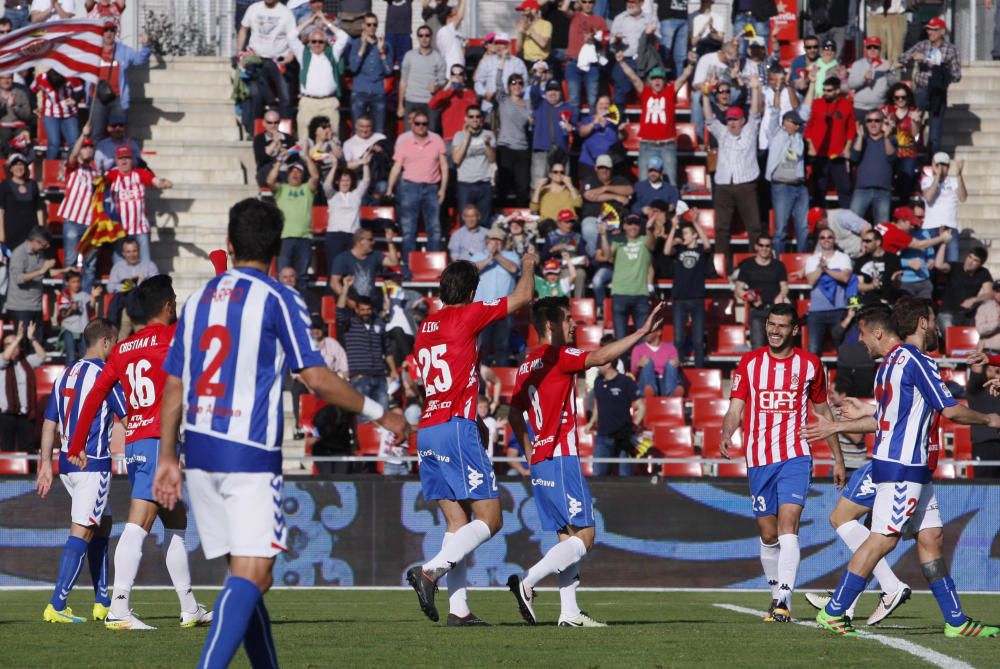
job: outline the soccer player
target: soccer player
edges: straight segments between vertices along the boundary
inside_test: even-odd
[[[92,615],[94,620],[105,620],[110,602],[107,591],[108,543],[112,522],[108,504],[111,473],[110,445],[114,423],[113,414],[123,418],[126,414],[124,397],[120,388],[116,386],[101,407],[99,418],[90,424],[86,442],[87,466],[82,469],[71,464],[67,458],[69,439],[77,425],[83,398],[87,396],[117,340],[117,328],[105,318],[91,320],[82,334],[87,348],[83,358],[61,373],[55,384],[45,413],[41,437],[41,451],[36,486],[37,493],[44,499],[49,492],[53,481],[52,449],[58,434],[60,441],[60,477],[72,500],[70,534],[63,549],[56,585],[51,599],[43,613],[43,620],[55,623],[84,623],[86,618],[74,615],[65,602],[82,569],[83,559],[87,558],[95,595]]]
[[[872,465],[872,477],[876,487],[870,534],[855,552],[841,581],[825,608],[818,613],[816,619],[820,626],[839,636],[858,636],[845,612],[864,589],[876,564],[895,547],[903,531],[915,533],[921,567],[945,619],[944,635],[948,637],[989,637],[998,635],[1000,628],[984,625],[965,615],[943,556],[943,533],[941,517],[931,481],[932,469],[936,466],[937,452],[929,449],[928,435],[936,411],[956,423],[986,425],[995,429],[1000,428],[1000,415],[979,413],[957,403],[942,381],[936,363],[924,353],[935,350],[938,343],[935,314],[931,300],[906,297],[897,302],[892,313],[892,328],[904,343],[886,341],[881,345],[883,360],[876,374],[875,398],[877,403],[874,415],[834,423],[820,418],[810,434],[832,435],[841,431],[877,433]]]
[[[817,355],[793,347],[792,340],[799,330],[797,313],[792,305],[782,303],[771,306],[765,323],[767,345],[743,355],[732,378],[730,406],[724,418],[720,452],[729,459],[734,434],[742,423],[752,509],[756,517],[761,543],[761,562],[773,596],[765,622],[790,622],[792,595],[800,559],[798,535],[799,521],[808,495],[812,466],[809,444],[803,433],[807,421],[806,403],[811,400],[815,414],[832,419],[832,412],[827,402],[826,373]],[[833,479],[838,488],[844,486],[846,471],[838,440],[835,436],[827,439],[834,457]]]
[[[294,290],[268,277],[268,270],[280,248],[283,223],[281,210],[255,199],[246,199],[230,208],[227,247],[235,267],[210,280],[186,302],[163,369],[167,375],[161,416],[163,433],[153,493],[167,510],[181,504],[182,476],[177,457],[177,436],[182,422],[185,434],[185,468],[192,509],[207,560],[227,556],[230,574],[216,602],[214,616],[198,667],[206,668],[227,667],[242,642],[253,667],[278,667],[278,662],[263,594],[270,589],[275,556],[286,550],[287,532],[282,502],[283,379],[291,368],[318,397],[347,410],[361,414],[405,438],[409,430],[402,416],[388,412],[327,369],[310,333],[311,320],[304,299]]]
[[[830,523],[840,537],[853,553],[861,546],[870,534],[869,530],[859,521],[871,512],[874,503],[876,486],[872,478],[872,464],[870,461],[854,472],[829,518]],[[859,338],[873,359],[879,358],[901,342],[891,326],[891,310],[884,305],[874,305],[859,312],[858,321]],[[882,590],[877,607],[867,620],[869,626],[878,624],[909,599],[912,594],[910,587],[900,581],[883,557],[873,568],[873,574],[877,579]],[[849,398],[839,409],[841,418],[855,418],[854,413],[859,411],[871,414],[871,406]],[[807,592],[805,599],[818,610],[823,609],[831,597]],[[846,609],[846,615],[853,620],[856,601]],[[931,431],[932,435],[937,433],[935,421]],[[806,429],[807,438],[811,436],[810,430]]]
[[[422,489],[425,500],[437,500],[448,526],[440,551],[421,567],[414,567],[407,571],[407,580],[417,593],[421,610],[433,621],[439,620],[434,600],[437,581],[448,573],[449,607],[448,626],[479,626],[487,624],[472,613],[467,604],[465,558],[502,528],[502,517],[498,489],[487,447],[486,429],[477,418],[479,333],[492,323],[506,318],[529,304],[533,295],[536,255],[529,253],[522,257],[521,275],[512,294],[503,298],[482,302],[473,302],[479,282],[479,269],[469,261],[455,261],[446,268],[440,278],[442,309],[424,320],[417,335],[414,348],[427,398],[417,434]]]
[[[142,545],[158,516],[165,526],[163,549],[167,569],[180,601],[180,626],[186,628],[209,624],[212,614],[196,601],[192,591],[187,552],[184,543],[187,520],[185,507],[166,510],[156,503],[152,490],[161,436],[161,403],[166,375],[162,368],[175,329],[176,299],[168,274],[147,278],[135,289],[138,312],[132,319],[145,324],[138,332],[115,347],[83,404],[69,450],[69,460],[82,466],[87,461],[83,450],[94,419],[108,395],[120,383],[126,399],[126,464],[131,486],[131,499],[128,521],[117,544],[114,557],[115,573],[113,595],[105,626],[111,630],[153,630],[130,610],[130,596],[142,556]]]
[[[663,302],[657,305],[642,326],[630,335],[589,353],[573,347],[575,325],[568,298],[548,297],[535,302],[532,308],[533,325],[540,338],[540,345],[529,352],[517,372],[515,390],[509,421],[529,460],[534,499],[542,530],[557,532],[559,542],[522,576],[511,575],[507,583],[526,622],[534,626],[537,621],[533,606],[534,586],[548,575],[556,572],[560,591],[561,610],[557,625],[567,627],[605,627],[580,609],[576,599],[576,591],[579,584],[579,563],[592,548],[595,538],[593,504],[581,467],[577,447],[576,416],[576,374],[592,367],[610,363],[624,355],[647,335],[661,327],[665,311]],[[534,439],[528,435],[529,423]]]

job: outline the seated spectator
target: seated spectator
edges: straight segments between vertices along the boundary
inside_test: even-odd
[[[566,275],[563,277],[564,261],[559,258],[551,257],[542,264],[542,277],[535,276],[535,290],[538,298],[551,297],[570,297],[577,278],[578,272],[572,262],[565,262]]]
[[[691,223],[686,221],[678,226],[678,218],[674,218],[663,249],[663,255],[673,258],[673,307],[674,343],[679,355],[686,358],[688,325],[689,316],[691,324],[690,336],[695,356],[695,367],[703,368],[705,360],[705,279],[714,272],[710,239],[697,219],[692,217]]]
[[[14,86],[14,74],[0,74],[0,154],[7,157],[11,150],[10,144],[12,139],[27,126],[34,123],[34,116],[31,103],[27,94],[23,89]]]
[[[953,171],[950,158],[946,152],[936,152],[932,159],[932,175],[924,175],[920,183],[920,187],[923,199],[926,204],[926,212],[922,227],[925,231],[936,232],[940,229],[949,228],[953,233],[947,247],[946,260],[951,263],[957,263],[959,257],[958,204],[966,202],[967,192],[962,173],[964,165],[964,160],[956,160]]]
[[[536,0],[524,0],[515,9],[522,15],[515,23],[515,29],[518,36],[518,41],[524,61],[530,69],[535,63],[547,61],[552,53],[553,25],[541,16],[541,7]]]
[[[805,278],[811,287],[809,311],[806,315],[809,336],[808,347],[810,352],[818,356],[822,353],[825,336],[829,333],[833,339],[835,347],[840,345],[844,331],[842,322],[847,315],[847,290],[852,274],[852,265],[849,257],[841,251],[837,250],[833,232],[829,230],[821,230],[817,238],[817,246],[814,254],[810,256],[805,265]]]
[[[451,152],[451,157],[457,168],[457,202],[459,210],[463,211],[470,205],[478,209],[480,221],[488,222],[492,214],[493,202],[493,188],[492,179],[497,160],[495,135],[492,131],[483,128],[483,111],[478,105],[472,105],[466,108],[466,119],[464,127],[454,135]]]
[[[550,162],[562,162],[568,166],[569,137],[574,127],[570,123],[571,111],[568,105],[561,101],[561,83],[551,79],[545,86],[544,96],[537,101],[533,99],[533,124],[531,167],[531,183],[536,183],[547,174]]]
[[[87,123],[96,131],[94,139],[99,140],[104,137],[109,118],[114,115],[121,115],[126,120],[131,100],[128,72],[132,66],[147,66],[152,50],[149,37],[144,31],[139,34],[140,51],[136,51],[117,39],[118,31],[118,22],[106,22],[104,26],[100,78],[108,82],[116,96],[111,102],[104,101],[97,93],[97,86],[88,86],[89,92],[90,113]],[[118,64],[118,78],[112,82],[112,64]]]
[[[480,216],[477,207],[473,204],[468,204],[460,211],[463,225],[453,232],[449,240],[448,247],[450,260],[468,260],[473,257],[480,255],[486,251],[486,242],[489,231],[480,225]]]
[[[45,205],[37,181],[29,178],[27,158],[20,154],[12,154],[6,165],[7,179],[0,183],[0,241],[12,250],[21,245],[28,237],[30,231],[45,225]]]
[[[581,146],[579,162],[579,175],[581,182],[594,177],[594,165],[599,155],[610,154],[615,151],[624,156],[624,148],[621,144],[621,135],[625,132],[620,123],[620,113],[617,109],[612,113],[610,96],[602,95],[597,98],[596,106],[590,115],[582,119],[579,126],[579,136],[583,141]]]
[[[912,196],[918,182],[918,158],[922,128],[922,113],[916,108],[912,91],[906,84],[899,82],[890,87],[887,96],[887,102],[881,109],[889,124],[889,131],[895,138],[897,160],[894,166],[894,191],[896,202],[907,203]]]
[[[970,366],[966,392],[969,408],[979,412],[994,413],[1000,410],[1000,398],[994,397],[985,386],[986,381],[1000,378],[1000,367],[992,365],[978,364]],[[1000,461],[1000,439],[996,431],[985,426],[973,425],[970,432],[973,458],[977,460],[992,461]],[[1000,466],[982,466],[976,465],[975,470],[976,479],[993,479],[1000,478]],[[995,293],[1000,294],[1000,289]]]
[[[282,267],[277,274],[277,278],[280,283],[290,288],[295,289],[297,276],[294,268],[290,267]]]
[[[898,79],[891,59],[881,59],[882,42],[880,38],[871,36],[864,40],[864,56],[855,61],[850,67],[847,82],[848,88],[855,94],[853,103],[858,121],[862,121],[866,115],[880,108],[885,100],[888,92]]]
[[[141,148],[137,140],[126,135],[126,116],[119,112],[115,112],[110,115],[103,139],[96,142],[94,163],[98,171],[105,174],[116,166],[116,150],[123,146],[128,146],[136,157],[141,156]],[[145,166],[140,158],[136,165]],[[273,126],[277,131],[277,122]],[[94,124],[90,124],[92,129]]]
[[[370,117],[364,115],[354,124],[355,134],[343,143],[343,158],[346,162],[347,168],[355,172],[361,168],[366,154],[372,155],[369,164],[371,174],[369,193],[381,195],[387,191],[388,179],[392,165],[392,149],[388,139],[383,133],[374,133],[374,126]],[[372,199],[366,194],[365,204],[372,204]]]
[[[282,211],[284,222],[281,238],[281,246],[277,262],[279,267],[294,267],[297,273],[296,290],[305,297],[307,286],[307,275],[312,259],[312,211],[314,199],[319,187],[319,172],[308,153],[297,153],[301,160],[292,160],[296,157],[287,151],[283,151],[274,163],[267,177],[267,185],[271,189],[275,204]],[[287,164],[287,183],[279,183],[278,178],[281,166]],[[308,170],[308,181],[305,177]]]
[[[5,335],[3,339],[3,351],[0,357],[0,370],[4,370],[6,382],[0,385],[0,452],[24,451],[32,452],[37,450],[34,434],[36,417],[40,414],[34,369],[40,367],[48,357],[38,335],[36,323],[17,322],[16,332]]]
[[[826,81],[836,80],[836,87],[846,95],[848,91],[844,85],[841,65],[837,57],[839,50],[837,42],[832,39],[823,39],[820,46],[819,58],[813,62],[813,68],[816,73],[814,85],[814,93],[818,96],[824,92]]]
[[[589,259],[589,250],[582,236],[576,229],[577,220],[574,211],[566,209],[561,212],[556,220],[556,228],[550,232],[546,239],[544,254],[548,257],[552,257],[563,260],[569,264],[581,267],[586,267]],[[578,273],[574,272],[574,281],[576,285],[574,297],[583,297],[585,270]]]
[[[659,203],[662,208],[664,202],[667,207],[665,213],[669,214],[673,212],[680,198],[680,194],[674,185],[663,179],[664,173],[664,165],[659,156],[653,156],[646,163],[647,171],[645,180],[640,181],[635,185],[634,198],[631,209],[632,213],[639,213],[646,217],[650,216],[654,208],[653,203]]]
[[[62,219],[62,231],[65,263],[67,267],[76,267],[82,270],[82,291],[88,293],[93,283],[97,260],[97,252],[91,252],[87,258],[78,258],[77,251],[79,240],[92,221],[93,215],[92,198],[94,189],[93,182],[98,173],[94,166],[95,146],[90,137],[89,123],[71,149],[65,165],[66,183],[65,193],[57,211],[57,216]]]
[[[902,266],[899,256],[895,253],[890,253],[883,247],[883,235],[876,229],[861,232],[862,254],[854,260],[854,273],[858,278],[858,290],[862,297],[862,304],[866,305],[880,302],[891,305],[899,296],[898,284],[902,273]]]
[[[491,228],[487,238],[487,248],[485,252],[472,258],[480,273],[480,281],[473,301],[484,301],[500,299],[509,295],[513,292],[521,267],[520,257],[512,251],[504,250],[507,236],[501,228]],[[481,331],[479,343],[482,360],[487,364],[493,366],[508,366],[510,362],[510,333],[512,325],[510,316],[494,322]]]
[[[582,232],[588,248],[596,249],[599,234],[598,223],[604,212],[604,205],[610,206],[621,219],[626,211],[634,191],[633,185],[625,176],[613,175],[614,163],[609,155],[601,155],[595,162],[595,176],[591,179],[583,182],[582,187],[584,202],[581,211]]]
[[[645,394],[647,387],[653,396],[671,396],[679,385],[680,375],[680,361],[677,349],[673,343],[662,343],[662,329],[653,331],[641,342],[632,349],[631,356],[630,372],[636,379],[640,392]]]
[[[94,299],[103,296],[103,287],[95,286],[93,294],[81,290],[82,282],[80,274],[71,270],[65,276],[65,287],[59,294],[56,301],[56,312],[60,329],[60,338],[65,357],[65,366],[70,367],[79,359],[86,349],[83,339],[83,331],[94,315]]]
[[[655,245],[651,226],[643,237],[643,222],[640,216],[633,214],[627,216],[623,222],[624,237],[609,241],[607,226],[604,222],[597,224],[603,257],[613,264],[612,291],[613,319],[616,339],[623,339],[630,331],[628,325],[630,316],[633,328],[638,328],[645,322],[650,310],[649,299],[651,276],[651,252]]]
[[[510,37],[505,33],[500,33],[494,36],[493,44],[496,53],[482,57],[475,73],[474,90],[481,97],[483,111],[489,115],[498,97],[503,94],[502,85],[506,81],[509,96],[527,98],[528,90],[523,86],[528,77],[528,71],[523,61],[510,53]],[[521,88],[516,91],[510,89],[512,80],[515,76],[521,81]],[[501,116],[501,130],[504,125],[504,120]]]
[[[83,96],[83,81],[76,77],[66,77],[54,69],[36,75],[31,85],[31,92],[40,94],[39,114],[47,136],[46,160],[56,159],[63,144],[71,148],[79,135],[80,129],[77,113],[77,107]]]
[[[286,66],[293,61],[291,42],[297,40],[298,31],[293,13],[284,5],[272,0],[260,0],[248,8],[241,21],[237,37],[236,53],[242,54],[246,48],[262,60],[259,72],[259,85],[251,86],[251,106],[253,119],[262,117],[266,108],[272,105],[277,97],[281,118],[292,118],[292,102],[289,78],[293,76],[295,70]]]
[[[273,167],[281,164],[280,158],[283,151],[290,149],[294,146],[294,138],[279,129],[280,117],[277,111],[269,110],[264,115],[264,132],[254,138],[253,145],[258,186],[265,187],[267,183],[267,179]]]
[[[346,290],[344,281],[348,276],[352,277],[351,284],[356,295],[375,299],[375,281],[381,268],[397,266],[400,260],[394,245],[390,243],[386,254],[375,250],[373,234],[370,230],[360,228],[353,233],[353,245],[351,249],[336,256],[330,268],[330,290],[339,298]]]
[[[841,93],[840,80],[834,76],[824,81],[817,76],[817,85],[821,85],[822,97],[814,100],[805,131],[808,153],[812,160],[812,204],[819,207],[825,204],[828,184],[832,181],[837,193],[839,207],[846,210],[850,204],[850,184],[848,160],[852,143],[857,135],[853,107],[849,98]]]
[[[351,386],[361,394],[372,398],[384,407],[388,402],[388,381],[398,379],[396,364],[390,351],[384,323],[375,314],[371,298],[359,294],[352,298],[353,305],[348,309],[348,297],[355,280],[354,276],[348,275],[343,277],[343,289],[338,296],[336,312],[336,324],[338,336],[343,343],[347,356]]]
[[[736,298],[744,302],[747,312],[746,320],[749,324],[751,349],[757,349],[766,344],[765,325],[770,305],[790,302],[788,294],[789,290],[787,270],[775,253],[774,242],[768,235],[761,235],[756,245],[754,256],[743,260],[738,267],[734,284],[734,293]]]
[[[371,154],[367,153],[362,160],[362,177],[359,181],[353,172],[343,167],[329,173],[323,183],[327,204],[328,217],[326,233],[324,238],[327,261],[330,267],[338,256],[352,247],[354,234],[361,228],[360,213],[363,199],[369,185],[371,176],[370,169]]]
[[[351,91],[351,106],[352,120],[355,124],[361,116],[366,115],[372,118],[375,132],[382,133],[385,128],[385,78],[393,76],[393,62],[394,58],[391,46],[386,44],[383,36],[376,36],[378,25],[378,17],[370,12],[363,16],[363,30],[361,36],[353,41],[350,48],[348,65],[353,75]]]
[[[1000,282],[990,284],[988,297],[975,305],[973,309],[975,327],[979,337],[977,350],[1000,350]]]
[[[592,416],[585,429],[589,432],[595,433],[594,456],[604,458],[616,457],[625,458],[630,457],[634,451],[633,441],[635,433],[640,430],[645,413],[645,403],[641,390],[630,377],[618,371],[617,365],[613,362],[598,366],[599,374],[594,384],[594,394],[595,404]],[[605,476],[611,474],[611,464],[594,462],[592,476]],[[632,464],[619,463],[618,476],[631,476]]]
[[[526,229],[524,222],[519,215],[514,215],[506,220],[506,224],[508,232],[508,238],[505,244],[505,249],[514,252],[520,257],[527,253],[537,254],[537,237],[534,231]]]
[[[433,95],[443,88],[447,82],[447,68],[444,57],[432,47],[432,33],[429,26],[423,25],[417,29],[417,48],[408,52],[402,60],[399,83],[397,117],[404,118],[412,111],[419,109],[426,110]],[[429,117],[432,129],[439,129],[439,114],[431,109]],[[404,128],[409,131],[409,124],[405,123]]]
[[[879,222],[887,220],[890,212],[893,175],[896,149],[888,133],[889,127],[881,111],[877,108],[864,115],[864,124],[858,123],[857,133],[852,145],[851,154],[851,162],[857,165],[854,190],[851,200],[851,210],[863,218],[871,208],[873,215],[872,219]]]
[[[314,116],[309,123],[307,132],[308,136],[301,148],[310,155],[320,172],[321,182],[325,181],[329,174],[334,171],[343,156],[341,145],[335,134],[333,127],[329,118],[324,116]]]
[[[565,164],[556,162],[549,167],[548,177],[539,180],[536,185],[531,197],[530,208],[533,213],[537,213],[541,219],[552,219],[557,220],[563,211],[570,211],[576,219],[575,211],[584,203],[572,180],[567,174]]]
[[[289,40],[289,45],[300,66],[299,81],[301,95],[298,104],[297,124],[300,142],[304,147],[311,134],[311,122],[314,117],[323,117],[327,119],[334,136],[339,136],[340,122],[339,97],[342,93],[341,77],[344,69],[343,51],[349,46],[350,38],[346,32],[330,24],[334,33],[332,46],[329,38],[322,28],[315,27],[302,33],[307,42],[307,49],[298,38]]]
[[[951,326],[967,326],[975,323],[978,327],[978,311],[993,300],[995,291],[993,278],[989,270],[984,266],[988,257],[987,249],[979,245],[969,251],[960,268],[945,260],[945,246],[941,244],[938,248],[934,269],[943,274],[947,275],[937,320],[940,328],[944,329]],[[1000,349],[1000,345],[986,347]]]
[[[159,274],[158,268],[153,261],[141,258],[139,241],[132,237],[125,237],[120,244],[119,252],[122,258],[113,264],[106,284],[107,292],[111,294],[128,291],[135,287],[145,279]]]
[[[486,438],[486,444],[484,444],[486,451],[492,456],[496,444],[503,424],[492,415],[491,404],[490,400],[486,396],[480,395],[477,400],[477,416],[479,420],[485,428]]]
[[[49,21],[54,21],[72,19],[76,17],[76,5],[75,0],[32,0],[30,10],[30,19],[31,23],[41,23]]]
[[[466,72],[464,66],[454,63],[450,68],[448,83],[431,97],[428,108],[440,114],[440,123],[442,130],[442,136],[450,150],[454,136],[465,127],[467,111],[472,106],[478,107],[478,97],[473,89],[467,87]],[[484,113],[480,107],[480,114]]]
[[[51,244],[51,237],[46,229],[36,226],[30,230],[25,241],[14,249],[9,261],[8,285],[6,300],[6,311],[15,324],[35,325],[28,331],[42,340],[43,332],[37,329],[43,327],[42,315],[43,309],[42,297],[44,288],[43,279],[49,275],[59,275],[66,270],[54,269],[56,261],[46,256]]]
[[[528,201],[530,190],[530,170],[523,168],[531,163],[531,135],[529,129],[532,119],[532,112],[529,104],[524,95],[525,79],[522,73],[511,74],[507,82],[507,90],[490,94],[496,103],[500,127],[497,137],[497,149],[496,198],[500,206],[509,206],[508,196],[513,194],[514,206],[523,207]],[[484,102],[483,111],[488,111]]]

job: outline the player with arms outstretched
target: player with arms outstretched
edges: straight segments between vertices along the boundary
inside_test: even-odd
[[[125,399],[119,386],[113,388],[90,427],[86,444],[87,463],[84,469],[74,466],[67,458],[70,437],[77,425],[84,399],[91,390],[117,340],[117,328],[106,319],[98,318],[87,324],[82,335],[87,348],[83,358],[62,372],[54,384],[42,425],[41,448],[36,489],[43,499],[51,489],[53,477],[52,450],[57,438],[60,442],[59,468],[61,481],[72,499],[70,535],[63,549],[55,588],[51,599],[43,613],[43,620],[55,623],[84,623],[86,618],[74,615],[65,602],[82,569],[83,559],[87,558],[95,595],[95,602],[92,613],[94,620],[105,620],[110,602],[107,590],[108,555],[108,540],[112,525],[109,503],[111,471],[111,457],[110,448],[115,415],[122,419],[126,414]]]
[[[800,559],[798,535],[799,521],[808,495],[812,466],[809,443],[804,436],[807,417],[807,402],[812,402],[815,414],[833,420],[832,412],[827,402],[826,373],[817,355],[793,347],[792,340],[799,330],[797,313],[790,304],[775,304],[770,308],[765,324],[768,345],[743,355],[732,378],[730,406],[724,418],[721,452],[728,459],[736,430],[742,425],[752,509],[756,517],[761,543],[761,564],[771,589],[772,599],[765,622],[790,622],[792,597]],[[833,479],[838,488],[844,486],[846,471],[838,440],[831,436],[828,440],[834,458]]]
[[[533,605],[535,585],[548,575],[556,572],[560,591],[561,610],[557,625],[567,627],[605,627],[581,610],[575,597],[579,582],[579,563],[592,548],[595,538],[593,503],[579,460],[576,426],[576,374],[589,368],[615,361],[650,333],[661,328],[666,306],[661,302],[654,308],[644,324],[630,335],[590,353],[573,347],[575,325],[568,298],[549,297],[536,301],[532,308],[532,321],[541,343],[529,353],[517,371],[510,423],[529,460],[534,499],[542,530],[557,532],[559,542],[522,576],[511,575],[507,584],[514,595],[523,619],[533,626],[537,621]],[[529,436],[528,425],[534,438]]]
[[[388,412],[327,369],[310,333],[311,318],[300,294],[268,277],[268,270],[279,249],[283,224],[281,212],[270,204],[248,198],[230,208],[228,228],[228,251],[235,265],[193,293],[185,305],[163,369],[167,375],[162,410],[163,437],[153,493],[166,509],[176,508],[181,499],[182,475],[177,456],[177,435],[183,422],[185,469],[192,508],[206,558],[228,557],[230,574],[216,602],[216,613],[198,666],[204,668],[227,667],[242,642],[253,667],[278,667],[278,662],[263,594],[270,589],[275,556],[286,549],[287,530],[283,510],[282,450],[283,426],[282,381],[291,368],[317,396],[348,411],[359,413],[406,438],[408,430],[402,416]]]
[[[944,635],[948,637],[990,637],[1000,635],[1000,628],[982,624],[965,615],[943,556],[943,532],[941,516],[931,480],[932,470],[936,466],[937,452],[929,449],[929,432],[937,411],[955,423],[986,425],[995,429],[1000,428],[1000,415],[979,413],[957,403],[942,380],[935,362],[924,352],[936,350],[938,342],[936,320],[931,300],[906,297],[897,302],[893,308],[892,328],[903,342],[882,351],[884,358],[876,374],[875,398],[877,403],[874,415],[838,422],[820,419],[810,434],[825,436],[842,432],[876,432],[876,441],[872,465],[872,477],[876,487],[870,535],[854,553],[841,581],[825,608],[818,613],[816,619],[820,626],[838,636],[858,636],[845,612],[864,589],[876,565],[896,546],[903,531],[916,533],[918,555],[923,573],[945,619]]]
[[[465,558],[503,527],[498,489],[491,460],[486,450],[485,428],[477,420],[479,351],[477,342],[479,333],[493,322],[503,319],[530,303],[534,288],[534,268],[538,260],[532,253],[522,257],[521,275],[511,296],[485,302],[473,302],[479,281],[479,269],[468,261],[455,261],[442,272],[440,283],[443,308],[423,321],[413,349],[427,395],[418,433],[421,483],[424,499],[438,501],[447,523],[447,530],[439,552],[421,567],[414,567],[407,571],[407,580],[416,592],[421,610],[433,621],[439,620],[434,598],[437,581],[448,573],[449,609],[448,624],[452,626],[486,625],[469,610],[466,598]]]
[[[156,504],[152,489],[161,437],[160,410],[166,376],[162,368],[174,332],[176,317],[176,297],[168,274],[147,278],[136,289],[136,306],[139,311],[132,319],[145,325],[138,332],[115,347],[83,404],[69,450],[69,460],[82,467],[87,463],[84,450],[91,426],[105,400],[119,383],[126,398],[126,464],[131,486],[131,500],[128,521],[115,549],[115,580],[110,610],[105,618],[105,627],[111,630],[145,630],[154,629],[135,616],[130,609],[130,595],[141,560],[143,543],[157,517],[162,520],[165,530],[163,548],[167,569],[180,601],[180,625],[185,628],[208,624],[213,615],[194,599],[184,539],[187,521],[185,508],[165,509]]]

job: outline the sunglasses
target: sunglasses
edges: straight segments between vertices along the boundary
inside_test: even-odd
[[[836,239],[832,236],[826,235],[828,236],[819,236],[818,239],[821,240],[832,240]]]
[[[109,127],[116,128],[125,127],[125,123],[112,123],[114,124],[109,124]]]
[[[428,126],[428,122],[426,121],[412,121],[411,125],[420,127],[427,126]]]
[[[870,45],[865,47],[867,49],[881,50],[881,47],[877,45]]]
[[[864,243],[871,243],[875,241],[875,239],[873,238],[861,238],[861,241]]]
[[[594,0],[580,0],[580,4],[583,5],[590,5],[594,4]]]
[[[836,89],[832,88],[824,88],[823,91],[825,93],[835,93],[836,91]]]
[[[551,173],[553,174],[557,174],[561,175],[566,173],[565,172],[564,170],[551,170]]]
[[[525,82],[516,80],[511,82],[510,83],[511,86],[523,86]]]
[[[758,248],[767,249],[772,248],[772,245],[770,244],[759,243],[756,245]]]
[[[269,121],[265,120],[264,123],[266,125],[277,125],[278,123],[278,121]],[[111,126],[114,127],[118,127],[116,126]]]
[[[326,40],[309,40],[310,45],[311,44],[326,44]]]
[[[466,118],[471,119],[478,119],[482,118],[482,114],[470,114],[466,116]]]
[[[815,45],[806,45],[805,44],[804,49],[809,50],[816,50],[820,49],[818,44],[813,44]]]
[[[717,92],[717,94],[728,94],[731,92],[730,89],[718,89]]]
[[[418,33],[418,37],[423,38],[429,38],[431,37],[431,33],[425,32],[421,32],[423,33]]]
[[[364,27],[377,27],[379,23],[375,22],[366,22],[364,25]]]
[[[907,98],[908,97],[904,94],[905,95],[895,95],[894,94],[893,99],[898,100],[906,100]]]
[[[867,118],[865,119],[867,123],[881,123],[883,119],[879,118]]]

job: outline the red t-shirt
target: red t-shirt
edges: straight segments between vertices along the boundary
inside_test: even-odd
[[[874,227],[882,236],[882,244],[883,248],[887,253],[896,254],[909,247],[913,239],[908,233],[904,232],[891,223],[880,223]]]
[[[649,85],[645,85],[641,98],[641,104],[642,112],[640,117],[639,136],[640,140],[657,141],[675,140],[677,135],[676,122],[676,93],[673,82],[666,84],[659,94],[654,93]]]
[[[578,455],[575,413],[575,401],[576,393],[575,374],[586,369],[587,352],[573,347],[559,347],[543,344],[530,351],[517,372],[512,407],[528,413],[528,421],[535,435],[530,462],[534,464],[555,457]]]
[[[575,61],[579,56],[579,52],[585,42],[586,33],[594,33],[602,31],[606,39],[609,34],[608,25],[604,18],[593,14],[589,15],[577,11],[570,22],[566,54],[567,58]]]
[[[466,112],[469,106],[478,104],[478,98],[474,90],[468,88],[454,89],[449,86],[437,92],[430,100],[429,107],[433,110],[441,110],[442,138],[446,141],[451,141],[456,133],[464,128]]]

